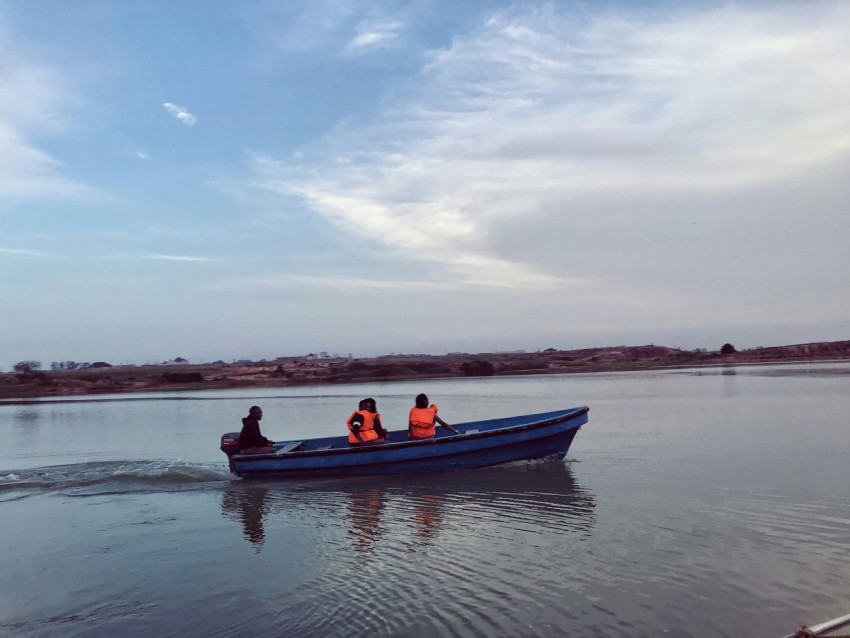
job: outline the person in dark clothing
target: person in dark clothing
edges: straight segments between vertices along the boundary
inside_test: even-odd
[[[259,422],[262,418],[263,413],[259,405],[250,407],[248,416],[242,419],[243,426],[240,433],[239,442],[240,453],[245,454],[262,454],[275,453],[276,449],[273,446],[273,442],[262,435],[260,431]]]

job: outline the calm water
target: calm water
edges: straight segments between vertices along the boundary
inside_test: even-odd
[[[808,624],[850,612],[850,364],[808,365],[635,373],[452,380],[284,390],[148,395],[0,404],[0,635],[21,636],[647,636],[782,636]],[[414,394],[426,391],[450,423],[589,404],[590,421],[577,436],[565,461],[529,463],[435,476],[312,482],[249,482],[231,478],[217,446],[220,433],[235,430],[252,402],[264,407],[263,433],[278,439],[335,434],[363,394],[376,397],[387,424],[402,428]]]

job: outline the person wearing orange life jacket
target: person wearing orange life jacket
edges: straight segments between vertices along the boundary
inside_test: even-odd
[[[441,419],[437,414],[438,410],[438,406],[433,404],[429,405],[428,395],[420,394],[415,399],[415,406],[411,409],[409,417],[409,437],[411,440],[432,439],[436,437],[436,423],[438,423],[455,434],[462,434],[458,430]]]
[[[348,441],[350,446],[375,445],[389,441],[389,435],[382,425],[380,415],[377,411],[375,399],[368,398],[360,401],[357,411],[353,412],[347,421],[347,425],[349,432]]]

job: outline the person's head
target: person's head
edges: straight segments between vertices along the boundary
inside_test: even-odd
[[[377,411],[375,399],[371,398],[365,398],[359,402],[359,410],[367,410],[371,412],[375,412]]]
[[[255,405],[250,407],[249,412],[249,416],[258,420],[262,419],[263,412],[260,407]]]
[[[427,408],[429,404],[429,400],[426,394],[423,393],[416,396],[415,400],[415,404],[416,408]]]

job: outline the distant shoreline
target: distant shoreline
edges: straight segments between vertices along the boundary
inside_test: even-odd
[[[563,351],[550,348],[542,352],[476,353],[453,353],[446,355],[390,355],[359,359],[307,356],[282,358],[272,361],[234,363],[192,364],[187,363],[137,366],[112,366],[82,370],[31,371],[24,373],[0,373],[0,399],[28,399],[96,394],[112,394],[314,386],[443,378],[546,374],[596,373],[678,368],[838,362],[850,361],[850,340],[761,348],[724,354],[716,352],[688,351],[656,345],[634,346],[614,346]]]

